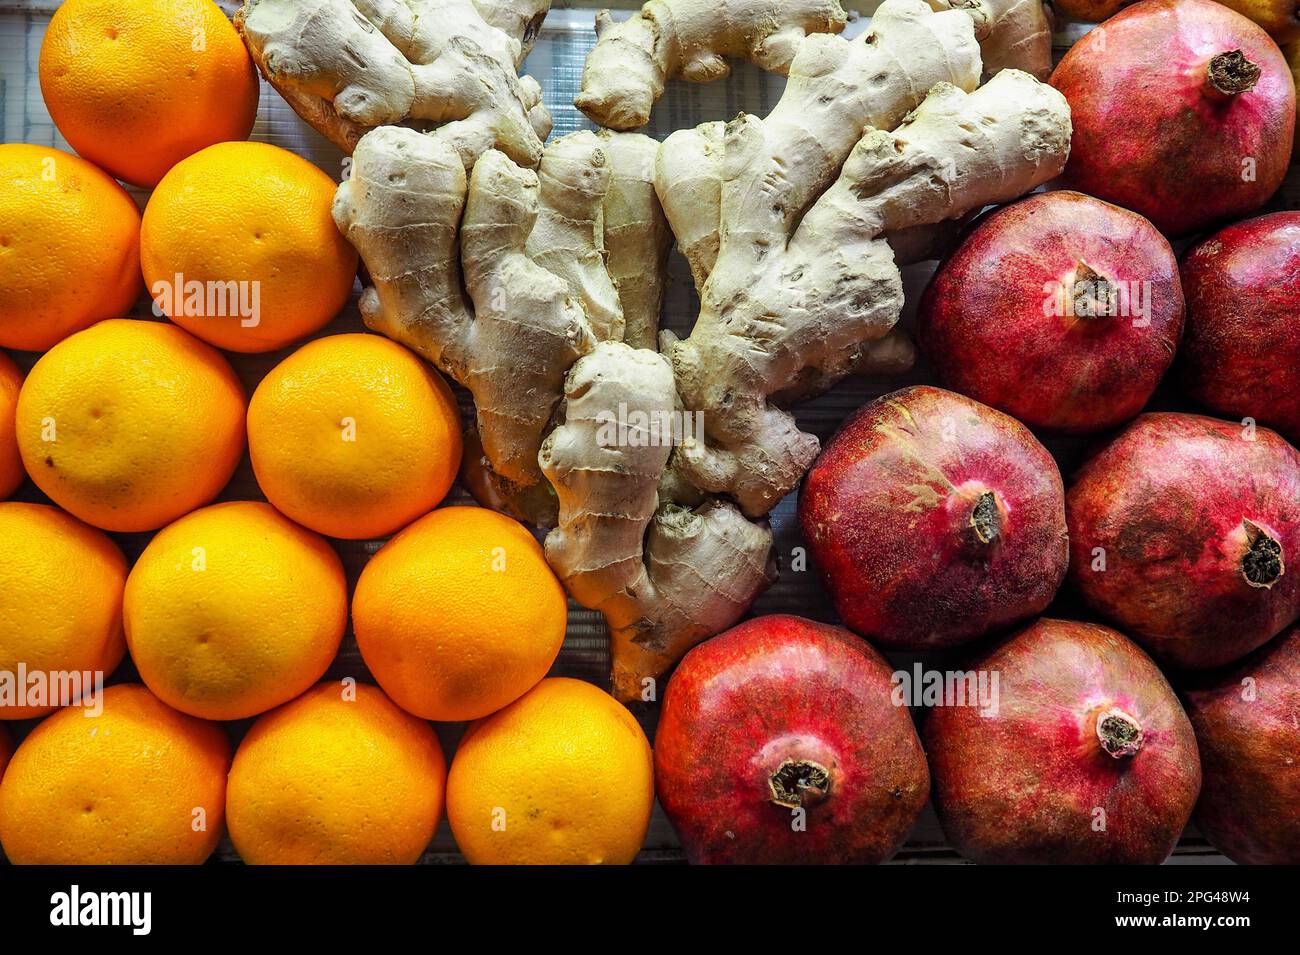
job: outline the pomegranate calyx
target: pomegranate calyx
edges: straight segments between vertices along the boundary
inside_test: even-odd
[[[1223,97],[1232,97],[1253,89],[1261,76],[1261,67],[1246,58],[1241,49],[1216,54],[1209,62],[1207,69],[1208,84],[1213,93]]]
[[[1118,314],[1118,301],[1119,291],[1115,284],[1094,269],[1086,261],[1080,260],[1073,274],[1070,291],[1074,316],[1085,319],[1092,319],[1110,317]]]
[[[1132,716],[1120,709],[1111,707],[1098,713],[1095,720],[1095,731],[1103,751],[1115,759],[1119,759],[1133,756],[1141,749],[1144,739],[1144,734],[1140,723]]]
[[[1269,589],[1284,575],[1285,567],[1281,544],[1256,524],[1248,519],[1243,519],[1242,524],[1246,534],[1248,547],[1240,562],[1241,572],[1247,584],[1255,588]]]
[[[826,767],[814,761],[785,759],[770,776],[768,781],[772,803],[790,809],[806,808],[821,802],[830,794],[830,774]]]
[[[971,511],[969,522],[977,542],[986,545],[995,541],[1001,535],[1001,518],[996,494],[992,491],[984,491],[978,497]]]

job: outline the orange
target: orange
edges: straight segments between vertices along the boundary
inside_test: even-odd
[[[156,322],[111,319],[75,335],[53,348],[33,366],[19,395],[16,419],[18,443],[25,467],[39,488],[58,504],[88,523],[112,531],[152,531],[214,498],[228,482],[243,452],[245,403],[243,389],[229,364],[219,353],[173,325]]]
[[[442,814],[446,772],[442,750],[431,726],[400,710],[375,686],[327,682],[257,720],[239,747],[229,777],[227,798],[231,839],[242,859],[248,864],[412,864],[418,860],[431,840]]]
[[[117,667],[125,652],[122,621],[122,602],[127,566],[120,549],[105,535],[52,506],[17,502],[0,503],[0,678],[16,681],[22,664],[30,681],[21,699],[0,691],[0,719],[24,719],[46,714],[81,688],[89,689],[97,672],[104,679]],[[33,699],[30,678],[35,673],[47,674],[41,684],[49,688],[42,699]],[[77,680],[63,684],[69,693],[53,693],[56,673]]]
[[[0,779],[2,779],[9,761],[13,752],[13,745],[12,738],[8,730],[4,724],[0,724]]]
[[[8,497],[19,487],[26,476],[18,449],[15,430],[15,409],[22,382],[21,370],[5,355],[0,352],[0,499]]]
[[[173,711],[138,684],[110,686],[102,695],[102,713],[70,707],[59,711],[38,725],[17,749],[0,784],[0,843],[11,861],[18,864],[201,864],[214,852],[223,831],[225,780],[230,761],[230,745],[220,726]]]
[[[475,507],[452,507],[432,512],[406,529],[372,557],[360,576],[352,602],[354,631],[365,662],[384,690],[405,710],[433,721],[459,721],[480,718],[515,700],[543,678],[558,655],[565,634],[567,605],[563,590],[546,563],[540,547],[523,525],[495,512]]]
[[[146,283],[159,311],[207,342],[233,352],[261,352],[281,348],[324,327],[344,306],[352,289],[359,259],[355,250],[339,233],[330,214],[336,183],[316,166],[289,151],[263,143],[233,142],[211,146],[178,163],[159,184],[145,208],[141,236],[141,260]]]
[[[66,0],[50,20],[40,52],[39,75],[43,97],[56,126],[76,151],[121,179],[139,186],[154,186],[179,160],[213,143],[247,139],[256,116],[259,88],[257,73],[233,25],[211,0]]]
[[[123,314],[132,307],[141,289],[139,250],[141,216],[134,202],[113,179],[83,159],[57,150],[25,144],[1,144],[0,149],[0,261],[0,347],[25,350],[45,350],[68,335],[103,319]]]
[[[231,720],[254,716],[297,696],[321,679],[337,652],[347,623],[347,590],[341,561],[324,539],[298,526],[263,502],[232,502],[199,509],[161,530],[144,550],[127,579],[124,607],[126,637],[132,658],[145,684],[165,703],[183,712],[213,720]]]
[[[248,411],[249,450],[257,480],[268,499],[282,512],[307,527],[336,538],[363,539],[388,536],[435,507],[447,495],[458,471],[462,449],[458,410],[452,393],[440,376],[402,346],[376,335],[352,334],[323,338],[304,345],[273,369],[255,390]]]
[[[634,859],[645,839],[654,799],[652,752],[643,730],[628,710],[594,685],[567,678],[548,678],[510,706],[470,727],[454,756],[447,787],[448,816],[458,846],[472,864],[628,864]]]

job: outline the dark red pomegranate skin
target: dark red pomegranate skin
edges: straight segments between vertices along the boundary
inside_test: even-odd
[[[658,797],[681,840],[688,859],[694,864],[866,864],[886,861],[899,849],[928,799],[929,776],[924,754],[907,707],[892,703],[891,667],[876,650],[844,629],[787,615],[772,615],[750,620],[690,650],[672,677],[666,691],[654,749]],[[806,829],[796,832],[795,819],[801,815]]]
[[[1035,195],[996,211],[980,222],[935,273],[919,305],[919,343],[944,386],[1008,413],[1030,426],[1072,433],[1086,433],[1115,426],[1138,415],[1171,364],[1183,329],[1184,308],[1176,258],[1167,240],[1142,216],[1080,193],[1065,190]]]
[[[922,731],[933,775],[933,798],[946,837],[963,856],[980,863],[1027,864],[1159,864],[1171,853],[1192,811],[1200,784],[1198,752],[1191,726],[1173,690],[1150,658],[1121,634],[1104,626],[1042,618],[1005,640],[969,667],[1000,674],[998,714],[984,717],[976,707],[936,707],[929,712]]]
[[[1203,786],[1196,812],[1198,825],[1212,844],[1235,862],[1246,864],[1300,864],[1300,628],[1292,628],[1229,670],[1208,674],[1185,690],[1188,712],[1196,733],[1202,760]]]
[[[1300,212],[1279,212],[1229,226],[1191,250],[1182,266],[1189,310],[1187,336],[1181,358],[1181,379],[1187,394],[1219,414],[1241,418],[1249,417],[1275,428],[1293,442],[1300,440]]]
[[[1155,413],[1143,415],[1083,465],[1067,496],[1072,581],[1092,607],[1132,635],[1161,662],[1200,670],[1230,663],[1259,646],[1300,617],[1300,454],[1272,431],[1192,414]]]
[[[853,414],[829,442],[806,478],[800,498],[800,521],[813,558],[842,620],[853,630],[888,647],[918,649],[956,645],[1037,614],[1051,602],[1065,576],[1068,558],[1062,481],[1053,458],[1023,425],[1006,415],[966,397],[937,388],[918,385],[881,397]]]
[[[1288,67],[1280,50],[1263,29],[1244,16],[1210,0],[1145,0],[1126,8],[1075,43],[1056,68],[1049,82],[1064,94],[1071,107],[1074,134],[1062,184],[1141,213],[1168,235],[1180,235],[1257,210],[1279,187],[1289,166],[1295,121],[1295,93]]]

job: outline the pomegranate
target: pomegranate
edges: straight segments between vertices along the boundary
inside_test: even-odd
[[[1189,306],[1187,341],[1182,355],[1182,377],[1187,393],[1216,412],[1237,417],[1248,416],[1275,427],[1293,441],[1300,440],[1300,212],[1282,212],[1231,225],[1190,251],[1181,267]]]
[[[1140,212],[1168,234],[1179,235],[1256,210],[1278,189],[1289,166],[1295,120],[1295,92],[1289,69],[1280,50],[1263,29],[1244,16],[1211,0],[1145,0],[1126,8],[1075,43],[1056,68],[1049,82],[1065,95],[1072,110],[1073,136],[1063,184]]]
[[[1053,458],[1021,423],[963,395],[919,385],[878,398],[852,415],[830,441],[804,481],[799,512],[803,532],[840,617],[848,627],[887,646],[914,649],[955,645],[1039,613],[1051,602],[1065,575],[1068,559],[1062,482]]]
[[[1197,822],[1209,841],[1236,862],[1254,864],[1300,864],[1300,716],[1300,628],[1293,628],[1252,655],[1231,671],[1206,676],[1187,689],[1188,710],[1199,743],[1203,772],[1203,787],[1197,810]]]
[[[1031,426],[1076,433],[1111,428],[1139,414],[1171,363],[1182,331],[1184,311],[1176,258],[1167,240],[1142,216],[1076,192],[1059,191],[1035,195],[996,211],[980,222],[936,272],[919,305],[920,343],[944,385],[1008,413]]]
[[[1072,580],[1090,605],[1130,633],[1161,661],[1188,668],[1208,668],[1232,662],[1268,640],[1300,616],[1300,547],[1300,454],[1273,432],[1188,413],[1144,414],[1083,466],[1067,497]]]
[[[1172,689],[1152,660],[1120,633],[1099,625],[1043,618],[1011,636],[970,665],[976,670],[999,674],[999,700],[995,715],[970,707],[937,707],[926,718],[923,735],[934,778],[933,796],[943,829],[952,845],[966,857],[980,863],[1081,864],[1159,864],[1171,853],[1191,813],[1201,782],[1195,734]]]
[[[892,702],[891,667],[876,650],[843,629],[785,614],[749,620],[689,651],[667,686],[654,748],[657,794],[692,863],[879,863],[897,852],[927,801],[930,775],[908,708]]]

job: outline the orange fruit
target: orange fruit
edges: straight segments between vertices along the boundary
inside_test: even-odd
[[[0,265],[0,347],[24,350],[45,350],[68,335],[102,319],[124,314],[133,306],[141,288],[139,249],[141,216],[133,200],[112,178],[81,158],[50,148],[23,144],[1,144],[0,153]]]
[[[48,24],[39,58],[39,78],[43,97],[57,128],[78,153],[125,181],[141,186],[154,186],[177,161],[213,143],[246,139],[252,129],[258,104],[259,85],[256,71],[233,25],[212,0],[65,0]]]
[[[336,538],[365,539],[390,535],[432,509],[447,495],[458,471],[462,449],[458,409],[452,393],[440,376],[404,347],[377,335],[349,334],[318,339],[303,346],[274,368],[255,390],[248,411],[249,450],[257,480],[268,499],[285,514],[307,527]]]
[[[241,858],[248,864],[412,864],[418,860],[431,840],[442,814],[446,772],[442,750],[430,725],[400,710],[377,687],[327,682],[258,719],[239,746],[230,772],[227,798],[230,836]]]
[[[540,546],[522,525],[496,512],[476,507],[451,507],[431,512],[388,542],[366,565],[357,584],[353,604],[353,627],[364,661],[381,686],[404,710],[434,721],[459,721],[480,718],[515,700],[545,676],[558,654],[565,635],[567,606],[563,590],[546,563]]]
[[[26,476],[18,449],[15,430],[15,409],[22,382],[22,373],[9,357],[0,352],[0,499],[8,497],[19,487]]]
[[[201,864],[217,847],[223,830],[226,773],[230,763],[230,744],[219,726],[171,710],[140,685],[126,684],[106,688],[98,716],[80,708],[62,709],[38,725],[18,747],[0,784],[0,842],[11,862],[19,864]]]
[[[105,534],[48,505],[14,502],[0,503],[0,673],[16,681],[20,663],[28,674],[45,673],[44,685],[53,690],[55,673],[79,676],[70,689],[89,689],[84,674],[106,677],[117,667],[125,652],[122,621],[122,600],[127,568],[122,552]],[[64,698],[32,700],[30,684],[21,701],[0,693],[0,719],[25,719],[49,713]]]
[[[227,361],[219,353],[173,325],[156,322],[111,319],[70,337],[45,354],[31,370],[19,395],[16,418],[17,437],[24,464],[35,482],[52,500],[86,522],[113,531],[152,531],[214,498],[228,482],[243,452],[245,403],[243,389]]]
[[[324,539],[296,525],[265,502],[234,502],[210,506],[186,515],[159,532],[140,555],[125,584],[124,617],[128,648],[143,681],[162,701],[182,712],[212,720],[231,720],[254,716],[295,697],[319,681],[336,655],[347,623],[347,590],[341,561]]]
[[[324,327],[344,306],[352,289],[358,262],[357,252],[337,230],[330,211],[337,184],[316,166],[287,150],[264,143],[232,142],[211,146],[181,161],[163,178],[146,205],[141,232],[141,260],[146,284],[159,311],[207,342],[233,352],[261,352],[281,348]]]
[[[654,797],[652,752],[643,730],[628,710],[594,685],[567,678],[548,678],[505,709],[470,726],[453,759],[447,786],[448,817],[459,848],[472,864],[628,864],[640,851],[648,828]]]

